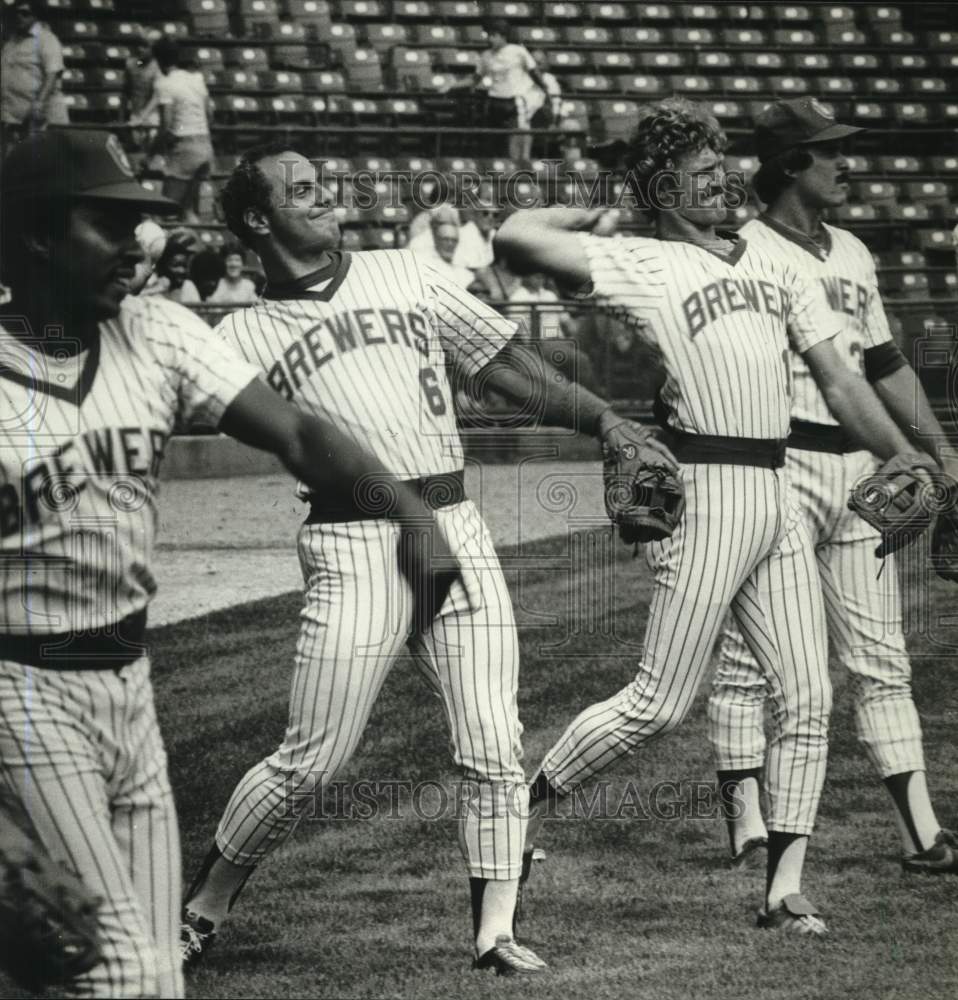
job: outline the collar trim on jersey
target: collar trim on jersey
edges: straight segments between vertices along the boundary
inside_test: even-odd
[[[90,342],[80,377],[72,386],[66,387],[40,379],[33,375],[16,370],[0,362],[0,376],[32,390],[80,407],[90,392],[98,370],[100,354],[100,337],[98,333]]]
[[[272,283],[263,290],[263,298],[272,300],[309,299],[324,301],[330,301],[344,280],[351,266],[351,253],[342,251],[335,251],[330,254],[332,259],[329,264],[296,280],[280,284]],[[313,286],[330,278],[332,279],[326,287],[318,291],[311,291]]]
[[[818,243],[806,234],[785,225],[764,213],[757,217],[757,221],[763,223],[779,235],[813,255],[818,260],[826,260],[832,250],[832,240],[830,232],[823,225],[822,229],[825,239],[824,244]]]
[[[666,238],[665,242],[682,242],[707,252],[722,262],[734,267],[744,254],[747,246],[747,241],[736,231],[716,229],[716,237],[728,240],[733,243],[733,250],[727,255],[723,255],[702,244],[690,239],[676,238]]]

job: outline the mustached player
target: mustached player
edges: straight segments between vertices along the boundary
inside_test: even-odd
[[[879,535],[846,507],[849,488],[874,470],[876,461],[839,427],[803,358],[793,351],[790,359],[793,391],[787,465],[790,482],[817,554],[832,653],[853,677],[858,736],[893,800],[906,871],[958,872],[958,840],[940,825],[928,793],[919,717],[912,699],[910,663],[904,641],[900,593],[893,559],[881,575],[874,554]],[[861,129],[839,123],[815,99],[801,98],[772,104],[756,120],[755,139],[762,166],[752,183],[768,210],[741,228],[739,235],[768,256],[802,272],[819,290],[842,330],[833,342],[847,364],[870,381],[892,417],[907,435],[915,424],[928,430],[921,442],[942,462],[938,447],[945,438],[916,376],[892,338],[879,295],[872,255],[855,235],[822,221],[823,211],[846,202],[848,167],[840,142]],[[759,800],[759,781],[766,750],[763,723],[767,684],[740,631],[731,626],[724,632],[708,710],[709,731],[728,820],[733,863],[742,863],[767,838]]]
[[[527,801],[517,709],[518,645],[510,598],[488,531],[463,486],[463,454],[452,405],[454,383],[487,388],[521,404],[533,399],[541,422],[568,427],[578,425],[612,445],[633,441],[663,457],[644,432],[615,416],[608,404],[568,381],[513,338],[515,326],[405,251],[340,252],[337,220],[309,160],[285,145],[261,147],[245,155],[224,189],[223,204],[229,226],[260,258],[269,282],[261,303],[225,318],[218,332],[261,370],[275,391],[305,410],[321,414],[369,449],[399,478],[412,482],[430,504],[464,571],[465,585],[456,585],[432,625],[409,636],[409,603],[390,559],[393,528],[372,503],[336,504],[310,491],[311,510],[297,540],[306,591],[290,698],[289,723],[281,746],[242,778],[223,814],[210,854],[187,895],[183,940],[185,960],[197,959],[211,942],[249,875],[291,833],[303,811],[296,804],[318,794],[353,754],[387,673],[406,648],[445,708],[453,756],[469,800],[460,812],[459,839],[470,877],[477,967],[509,975],[542,972],[546,963],[512,936]]]
[[[412,541],[434,522],[428,509],[346,436],[281,400],[193,314],[172,303],[127,295],[141,255],[133,232],[144,212],[167,213],[176,207],[138,185],[117,138],[105,132],[60,130],[28,138],[7,157],[0,175],[2,277],[13,297],[0,311],[0,780],[30,818],[48,854],[72,868],[101,901],[98,917],[103,960],[66,986],[67,995],[90,997],[180,997],[183,989],[178,939],[181,890],[178,829],[152,693],[145,634],[147,607],[157,587],[151,570],[158,470],[174,425],[201,422],[278,455],[293,472],[330,497],[352,497],[356,482],[370,476],[396,493]],[[404,564],[410,582],[435,604],[448,593],[450,554],[436,531],[437,570],[414,551]]]
[[[643,656],[634,680],[607,700],[585,709],[547,753],[530,791],[533,815],[525,849],[531,848],[543,809],[646,742],[675,728],[688,712],[727,613],[731,612],[766,676],[777,733],[769,749],[767,781],[771,805],[766,894],[758,925],[821,936],[827,928],[801,890],[802,866],[824,778],[830,693],[825,652],[824,614],[813,554],[783,471],[790,402],[789,345],[802,354],[835,415],[886,457],[910,447],[866,384],[846,367],[831,340],[840,326],[800,274],[743,240],[715,229],[724,218],[722,151],[725,139],[714,122],[686,101],[671,101],[644,114],[626,157],[640,203],[653,205],[658,238],[605,239],[569,232],[580,224],[581,210],[556,208],[515,213],[498,232],[496,249],[518,266],[545,271],[572,287],[590,287],[600,306],[611,310],[660,351],[666,372],[664,392],[686,499],[684,514],[672,537],[646,547],[654,582]]]

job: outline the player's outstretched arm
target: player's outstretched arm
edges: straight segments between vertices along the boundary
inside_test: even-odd
[[[392,509],[403,530],[400,545],[400,565],[415,594],[413,625],[423,631],[435,616],[459,575],[459,566],[436,520],[434,511],[424,503],[418,492],[398,480],[374,457],[330,423],[300,411],[282,399],[258,377],[241,391],[224,412],[218,429],[246,444],[275,454],[293,474],[334,503],[337,497],[350,502],[361,483],[365,491],[381,489],[396,497]]]
[[[844,364],[831,340],[824,340],[802,354],[831,411],[846,431],[862,446],[883,459],[887,459],[898,453],[913,451],[913,446],[892,419],[868,383]]]
[[[614,230],[619,214],[613,209],[583,209],[566,207],[549,208],[517,211],[505,221],[494,239],[494,252],[507,260],[511,267],[520,273],[545,272],[563,284],[578,289],[592,281],[587,255],[575,234],[579,232],[591,232],[597,235],[607,235]]]

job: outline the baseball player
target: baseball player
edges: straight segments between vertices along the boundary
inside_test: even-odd
[[[874,552],[879,540],[876,532],[847,508],[848,489],[875,469],[875,460],[839,427],[805,361],[794,350],[789,357],[793,389],[787,459],[788,476],[815,548],[825,601],[828,631],[835,657],[853,674],[858,735],[891,796],[900,833],[904,867],[911,871],[958,872],[955,835],[941,829],[928,794],[919,717],[912,699],[910,666],[905,646],[897,572],[890,565],[880,578]],[[755,137],[762,165],[753,184],[767,211],[740,229],[741,236],[768,256],[800,271],[820,289],[841,331],[832,342],[846,364],[871,382],[893,418],[907,435],[914,425],[928,430],[922,440],[940,462],[943,434],[917,378],[893,340],[881,302],[872,255],[854,234],[822,222],[822,212],[845,202],[848,190],[848,163],[841,151],[841,140],[861,130],[838,122],[816,99],[802,98],[774,103],[757,118]],[[722,634],[720,657],[708,706],[709,738],[713,745],[728,822],[733,863],[742,863],[766,838],[759,802],[759,777],[765,753],[763,717],[766,682],[739,631],[731,623]],[[954,476],[953,460],[943,461],[946,471]]]
[[[183,929],[184,960],[191,961],[204,953],[252,871],[292,832],[310,796],[317,795],[354,753],[381,685],[405,646],[443,704],[468,806],[459,812],[459,840],[470,876],[477,966],[509,975],[541,972],[546,964],[512,935],[527,800],[516,701],[519,648],[510,598],[488,531],[463,489],[463,454],[452,405],[454,381],[486,387],[520,403],[533,398],[544,423],[582,427],[611,443],[638,435],[601,400],[541,366],[539,358],[511,339],[516,327],[406,251],[340,252],[337,220],[309,160],[286,145],[259,147],[246,154],[226,185],[222,202],[229,227],[260,258],[269,282],[261,302],[224,319],[217,332],[262,370],[271,386],[299,407],[324,415],[371,450],[400,478],[416,481],[431,501],[452,547],[466,571],[430,629],[408,636],[408,603],[389,560],[391,526],[368,504],[335,505],[309,492],[311,511],[297,539],[306,592],[291,691],[288,726],[281,746],[242,778],[223,813],[212,849],[187,895]]]
[[[147,605],[157,588],[151,570],[158,470],[174,424],[197,421],[220,428],[246,442],[273,451],[315,489],[348,497],[368,475],[397,494],[408,539],[429,530],[439,559],[452,559],[425,505],[344,435],[276,398],[254,368],[227,349],[195,315],[172,303],[127,295],[140,255],[133,232],[143,212],[170,212],[173,204],[138,185],[117,138],[104,132],[60,130],[30,137],[7,156],[0,178],[2,278],[12,289],[12,300],[0,309],[0,782],[19,801],[50,856],[69,865],[103,901],[98,914],[103,959],[68,985],[68,995],[92,997],[180,997],[183,987],[178,940],[181,891],[178,829],[153,702],[145,636]],[[431,569],[422,546],[403,563],[426,612],[450,587],[449,569]]]
[[[573,288],[584,288],[660,350],[667,375],[664,390],[685,492],[685,511],[672,537],[646,546],[654,584],[643,655],[635,679],[613,697],[582,712],[547,754],[531,787],[532,817],[525,850],[532,848],[542,810],[615,761],[678,725],[689,709],[726,615],[730,609],[766,677],[773,701],[776,735],[769,752],[770,829],[766,897],[758,925],[820,936],[827,932],[813,905],[801,893],[801,871],[824,777],[830,697],[822,604],[814,557],[783,472],[790,395],[789,342],[804,356],[834,413],[886,457],[909,447],[865,383],[842,362],[831,339],[840,327],[802,276],[744,240],[714,229],[725,217],[721,131],[689,102],[672,101],[644,113],[627,155],[628,176],[639,200],[655,214],[658,238],[604,239],[571,231],[589,223],[589,212],[559,208],[515,213],[498,232],[496,249],[517,266],[545,271]]]

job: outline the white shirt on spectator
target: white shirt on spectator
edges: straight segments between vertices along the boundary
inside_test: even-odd
[[[514,98],[528,91],[531,80],[529,71],[536,68],[535,60],[526,48],[521,45],[509,43],[494,51],[488,50],[481,53],[478,65],[480,75],[492,78],[487,94],[493,98]]]
[[[168,74],[159,76],[155,84],[155,92],[160,106],[172,106],[170,130],[175,137],[197,136],[210,134],[207,116],[207,106],[208,92],[202,74],[173,67]]]

